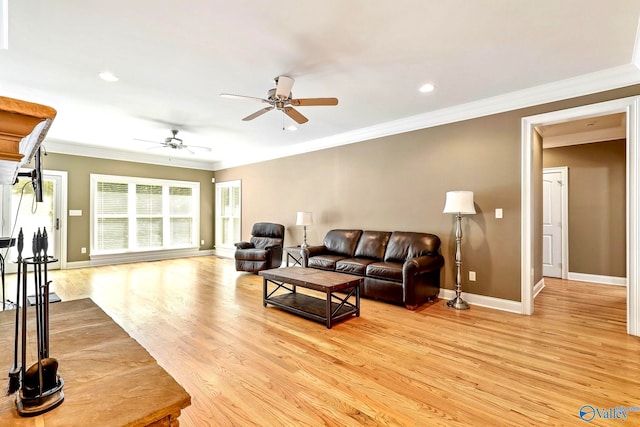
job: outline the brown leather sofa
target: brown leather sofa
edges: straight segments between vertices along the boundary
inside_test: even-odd
[[[281,267],[282,262],[283,246],[285,231],[285,227],[280,224],[262,222],[254,224],[251,232],[252,236],[249,242],[244,242],[235,243],[236,248],[235,255],[235,265],[237,271],[257,272],[268,269]]]
[[[360,292],[362,296],[378,299],[397,304],[405,305],[409,310],[414,310],[421,304],[437,297],[440,286],[440,271],[444,264],[444,259],[440,253],[441,242],[438,236],[429,233],[372,231],[336,229],[328,231],[321,246],[311,246],[302,252],[304,266],[314,268],[364,276],[364,285]]]

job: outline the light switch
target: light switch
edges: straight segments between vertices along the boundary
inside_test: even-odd
[[[495,218],[500,219],[504,218],[503,217],[503,209],[501,208],[496,208],[495,211]]]
[[[69,210],[69,216],[82,216],[82,210]]]

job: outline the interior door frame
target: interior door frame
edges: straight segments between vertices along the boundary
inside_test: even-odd
[[[543,175],[545,172],[554,173],[560,173],[562,182],[561,189],[561,207],[562,211],[561,220],[561,261],[562,265],[561,272],[561,278],[566,280],[568,277],[569,249],[568,240],[568,230],[569,226],[568,213],[568,194],[569,190],[568,169],[566,165],[561,167],[543,168]]]
[[[626,114],[626,186],[627,218],[626,222],[627,240],[626,244],[627,272],[627,334],[640,336],[640,273],[638,258],[640,251],[640,147],[638,147],[640,118],[640,96],[630,97],[521,118],[521,314],[531,315],[534,311],[533,293],[535,260],[533,248],[535,225],[533,221],[539,201],[534,198],[534,180],[540,179],[533,176],[534,166],[534,134],[536,126],[622,112]]]

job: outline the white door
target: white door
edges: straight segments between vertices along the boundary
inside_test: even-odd
[[[563,227],[567,228],[563,223],[565,208],[563,201],[563,194],[566,190],[566,178],[564,172],[558,168],[544,169],[543,176],[543,236],[542,240],[543,248],[543,276],[549,277],[562,278],[567,276],[562,273],[567,270],[566,261],[563,256],[563,246],[566,247],[566,242],[563,242]]]
[[[237,181],[232,181],[216,183],[216,187],[215,244],[216,251],[231,257],[235,249],[234,243],[239,242],[241,238],[241,183],[238,179]]]
[[[48,235],[48,247],[47,254],[56,258],[57,262],[49,264],[48,269],[60,269],[62,254],[62,221],[61,212],[63,187],[66,183],[66,172],[44,171],[43,176],[43,202],[35,203],[31,179],[27,177],[21,177],[17,183],[12,186],[4,186],[2,200],[4,221],[2,229],[2,236],[12,236],[17,239],[20,229],[23,229],[24,241],[23,258],[33,257],[32,247],[33,235],[39,229],[43,232],[45,227]],[[2,254],[5,258],[6,273],[16,272],[17,250],[15,246],[8,249],[3,249]]]

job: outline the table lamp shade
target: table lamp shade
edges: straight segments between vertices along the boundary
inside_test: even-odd
[[[296,225],[304,225],[304,226],[313,224],[312,212],[300,212],[302,211],[298,212],[297,213]]]
[[[476,212],[473,199],[473,191],[450,191],[446,193],[446,199],[443,213],[468,214],[475,214]]]

